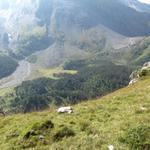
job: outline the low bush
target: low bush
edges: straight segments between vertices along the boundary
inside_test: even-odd
[[[43,134],[48,133],[46,132],[54,127],[54,124],[49,120],[47,120],[41,123],[39,123],[39,122],[32,125],[26,128],[21,135],[23,138],[24,139],[26,140],[33,136],[40,136],[38,135]]]
[[[54,134],[53,139],[55,141],[60,141],[64,138],[69,138],[67,137],[75,136],[75,134],[73,130],[68,128],[69,127],[64,127],[62,128],[57,132]]]
[[[141,125],[139,126],[128,130],[123,137],[121,137],[120,141],[127,144],[131,150],[149,150],[150,148],[150,126],[148,125]]]
[[[140,77],[144,77],[150,74],[150,69],[146,68],[148,69],[142,69],[139,74]]]

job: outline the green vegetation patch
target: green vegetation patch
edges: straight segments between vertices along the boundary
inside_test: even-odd
[[[53,139],[55,141],[59,141],[63,139],[63,138],[72,137],[70,136],[75,136],[75,134],[73,130],[67,127],[63,127],[61,128],[54,134]]]
[[[13,73],[16,69],[18,65],[17,61],[12,58],[8,56],[2,55],[0,55],[0,79],[4,77],[8,76]]]
[[[15,96],[11,106],[12,106],[13,110],[14,108],[19,112],[29,112],[42,110],[46,108],[50,105],[56,105],[75,104],[81,101],[86,100],[100,96],[102,96],[108,93],[118,89],[128,84],[129,82],[130,69],[128,67],[116,65],[112,63],[108,63],[106,62],[105,64],[97,65],[85,66],[87,67],[80,68],[77,74],[62,74],[59,76],[55,76],[60,78],[56,79],[42,78],[31,81],[27,81],[22,83],[22,85],[18,86],[15,90]]]
[[[146,125],[139,125],[139,126],[129,129],[121,139],[122,142],[128,144],[131,150],[133,149],[136,150],[134,149],[139,150],[149,150],[150,148],[150,126]]]
[[[26,128],[21,134],[21,135],[23,138],[24,139],[28,139],[32,136],[43,134],[44,134],[45,130],[47,132],[46,130],[51,129],[55,126],[54,125],[50,120],[47,120],[41,123],[41,122],[34,123],[33,125],[32,125]]]
[[[54,124],[50,121],[52,120],[46,120],[42,122],[34,122],[34,124],[30,125],[24,129],[21,133],[19,137],[19,143],[22,142],[22,144],[21,144],[23,148],[35,147],[36,145],[41,144],[46,144],[46,143],[48,139],[48,137],[51,133],[53,128],[54,128]]]
[[[46,29],[43,27],[37,26],[33,29],[28,29],[28,27],[22,27],[21,31],[20,32],[20,36],[17,47],[17,56],[20,57],[24,58],[24,56],[28,56],[34,52],[44,49],[45,49],[51,44],[52,44],[53,41],[51,37],[48,37],[47,32],[46,34]]]
[[[144,77],[150,75],[150,68],[145,68],[143,69],[139,72],[139,76],[142,77]]]

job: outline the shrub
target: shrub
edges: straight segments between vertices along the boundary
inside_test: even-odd
[[[38,127],[40,130],[43,129],[49,129],[54,127],[54,124],[49,120],[48,120],[43,123]]]
[[[129,148],[132,150],[149,150],[150,148],[150,126],[144,125],[140,125],[140,126],[130,129],[125,133],[124,137],[121,138],[120,141],[129,145]]]
[[[68,127],[64,127],[62,128],[57,132],[54,134],[53,139],[55,141],[59,141],[63,139],[63,138],[67,138],[72,136],[76,136],[75,135],[74,131],[68,128]]]
[[[87,131],[90,125],[89,122],[83,121],[81,122],[80,123],[80,130],[83,131]]]
[[[0,54],[0,79],[4,77],[8,76],[13,73],[16,69],[18,65],[18,62],[11,57],[7,56],[3,56],[5,55],[1,56]]]
[[[150,72],[150,70],[148,69],[142,69],[140,73],[139,74],[140,78],[141,77],[147,76]]]
[[[23,131],[22,135],[23,139],[27,139],[26,140],[30,138],[32,136],[41,135],[39,134],[47,133],[47,130],[51,129],[55,126],[54,125],[50,120],[47,120],[41,123],[36,123],[26,128],[25,131]]]
[[[30,125],[24,129],[20,135],[19,136],[18,146],[19,145],[21,146],[20,149],[25,149],[33,147],[36,147],[38,145],[44,145],[51,141],[50,140],[51,136],[50,136],[53,132],[54,124],[49,120],[45,120],[47,121],[37,122],[35,123]],[[43,138],[44,139],[40,139],[41,135]]]

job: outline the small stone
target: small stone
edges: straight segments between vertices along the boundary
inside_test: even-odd
[[[141,107],[141,110],[146,111],[148,109],[145,107]]]
[[[109,145],[108,148],[108,150],[115,150],[114,146],[113,145]]]
[[[44,138],[43,134],[42,136],[41,134],[39,137],[40,140],[43,140]]]

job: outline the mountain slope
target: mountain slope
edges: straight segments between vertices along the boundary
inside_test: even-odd
[[[123,89],[117,91],[104,97],[99,99],[83,103],[73,106],[74,112],[73,114],[56,114],[54,107],[44,112],[39,112],[28,114],[21,114],[5,117],[0,117],[0,148],[4,150],[9,149],[14,149],[18,150],[26,148],[26,149],[45,150],[49,149],[54,150],[59,149],[63,150],[70,149],[68,150],[77,149],[86,150],[91,149],[100,150],[106,150],[109,145],[114,145],[115,149],[128,150],[134,149],[141,150],[149,150],[150,146],[150,133],[149,117],[150,115],[150,106],[149,102],[150,96],[148,93],[150,92],[150,76],[141,78],[136,84],[127,87]]]
[[[126,4],[132,1],[130,1],[120,0],[115,1],[111,0],[95,0],[94,2],[90,0],[81,0],[83,1],[75,0],[38,0],[34,1],[30,0],[14,0],[13,2],[10,0],[5,1],[0,1],[0,45],[5,45],[7,48],[1,48],[0,52],[5,53],[10,56],[19,59],[23,59],[34,53],[37,61],[35,64],[37,68],[44,67],[53,67],[62,64],[66,61],[79,58],[85,59],[97,54],[101,55],[110,53],[112,52],[119,53],[121,47],[124,52],[134,39],[127,38],[129,37],[150,35],[150,28],[149,23],[150,13],[147,11],[138,11]],[[144,5],[135,0],[134,3],[137,3],[139,7]],[[31,71],[39,72],[33,67]],[[118,61],[119,57],[116,57],[114,61]],[[146,5],[148,10],[150,7]],[[36,51],[40,51],[39,53],[35,53]],[[124,60],[122,61],[126,62],[129,60]]]
[[[72,30],[76,30],[87,29],[94,27],[98,25],[102,25],[106,27],[111,29],[116,32],[122,34],[126,36],[137,36],[150,35],[150,31],[149,20],[150,16],[149,11],[145,10],[150,10],[149,5],[144,4],[137,2],[137,0],[132,1],[119,0],[115,1],[111,0],[95,0],[94,2],[89,0],[76,1],[72,0],[71,1],[67,0],[38,0],[34,1],[28,0],[29,1],[22,0],[24,1],[17,0],[13,1],[9,0],[5,2],[3,1],[0,2],[0,19],[2,23],[0,28],[4,29],[2,33],[2,36],[4,31],[8,33],[10,36],[11,43],[13,39],[13,41],[18,41],[24,36],[24,32],[32,32],[32,30],[38,26],[46,27],[47,33],[57,39],[61,32],[68,33]],[[135,7],[141,8],[142,7],[145,11],[141,12],[136,10],[129,5],[133,5],[134,3]],[[143,4],[147,8],[143,8]]]
[[[148,12],[149,14],[150,10],[150,5],[142,2],[143,1],[137,0],[120,0],[121,2],[129,7],[130,7],[138,11],[143,12]]]
[[[75,28],[87,29],[101,24],[109,28],[118,33],[122,34],[126,36],[139,36],[148,35],[150,34],[149,19],[150,14],[148,13],[143,13],[125,5],[120,1],[119,0],[115,1],[111,0],[98,0],[92,1],[88,0],[76,1],[72,0],[70,1],[66,0],[60,1],[61,0],[54,1],[50,0],[53,5],[53,9],[49,8],[51,10],[51,19],[49,19],[52,32],[55,28],[57,32],[60,31],[66,32]],[[45,12],[45,8],[49,9],[43,4],[48,0],[44,0],[43,2],[42,0],[43,8],[41,7],[36,11],[40,13]],[[46,21],[43,21],[43,16],[41,17],[37,16],[43,23],[47,24],[47,15],[46,14],[45,19]]]

